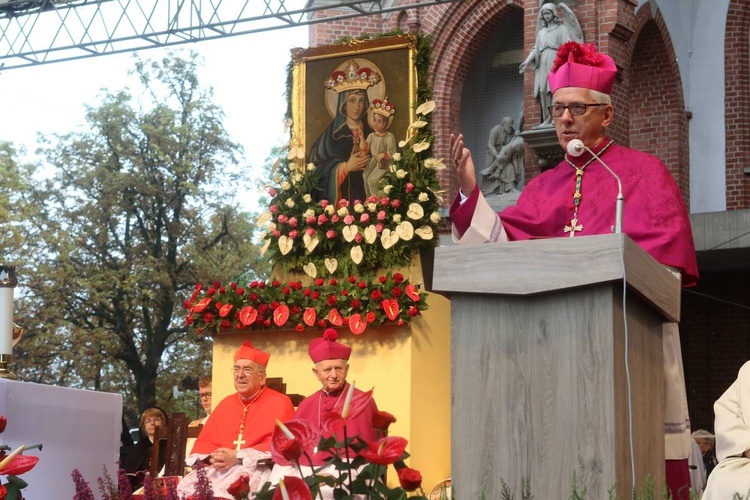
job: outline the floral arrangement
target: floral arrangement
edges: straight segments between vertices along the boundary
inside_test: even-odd
[[[421,248],[433,248],[437,242],[437,228],[442,218],[438,210],[442,193],[436,171],[446,168],[442,161],[431,156],[432,135],[428,127],[429,114],[435,109],[435,101],[426,101],[416,109],[417,120],[408,127],[406,138],[398,143],[402,153],[393,154],[393,163],[381,181],[381,192],[364,200],[314,201],[312,194],[317,183],[313,175],[315,164],[304,164],[304,149],[300,146],[292,146],[287,157],[289,162],[278,166],[279,170],[268,190],[272,198],[267,212],[259,219],[258,224],[266,229],[263,251],[277,269],[307,274],[313,279],[322,274],[373,276],[378,269],[406,267]]]
[[[275,464],[294,466],[299,475],[285,475],[275,487],[268,483],[253,498],[260,500],[311,500],[317,497],[324,499],[324,490],[330,490],[326,495],[335,498],[348,498],[379,499],[404,499],[411,493],[416,493],[410,498],[427,500],[421,487],[422,477],[418,471],[407,466],[403,461],[410,456],[406,452],[407,439],[399,437],[384,437],[372,442],[346,437],[346,422],[355,418],[368,407],[372,398],[372,390],[355,396],[352,383],[341,410],[328,413],[321,422],[322,430],[316,428],[308,420],[293,420],[286,423],[278,422],[271,439],[271,451]],[[306,458],[305,463],[312,463],[310,457],[315,446],[331,454],[326,464],[318,468],[313,475],[305,477],[301,466],[302,456]],[[242,477],[227,490],[238,500],[251,498],[246,478]],[[388,465],[395,465],[401,487],[390,488],[380,480]],[[344,440],[338,443],[335,438],[324,438],[325,434],[334,436],[339,429],[344,429]],[[331,466],[336,472],[331,473]]]
[[[137,499],[148,500],[179,500],[176,489],[177,482],[176,477],[158,478],[152,478],[148,472],[144,476],[143,492],[135,494],[132,490],[128,475],[122,468],[117,471],[117,482],[113,480],[106,466],[103,466],[103,475],[97,478],[99,492],[102,500],[133,500]],[[78,469],[73,469],[72,476],[76,489],[76,493],[73,500],[96,500],[93,491]],[[208,483],[204,473],[204,483]],[[210,492],[210,485],[207,490]]]
[[[26,455],[21,454],[27,449],[37,448],[41,451],[42,447],[41,443],[36,445],[28,446],[22,445],[7,456],[5,452],[10,449],[6,446],[0,447],[0,476],[6,476],[7,480],[4,484],[0,484],[0,499],[13,500],[22,500],[21,490],[25,488],[29,484],[18,476],[32,469],[39,462],[39,457]],[[0,433],[4,432],[7,425],[7,421],[6,417],[0,415]]]
[[[388,273],[375,279],[363,279],[351,276],[345,279],[327,278],[317,278],[307,285],[298,280],[283,284],[278,280],[254,281],[243,287],[234,282],[225,287],[218,281],[207,287],[197,284],[192,295],[183,305],[187,309],[186,324],[197,327],[199,332],[221,333],[239,329],[294,329],[298,331],[331,327],[348,327],[352,333],[359,335],[369,326],[390,323],[397,325],[404,325],[427,308],[425,294],[400,273]]]

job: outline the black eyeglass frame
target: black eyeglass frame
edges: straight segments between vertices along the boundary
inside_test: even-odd
[[[608,106],[604,103],[574,103],[569,105],[563,105],[557,104],[548,106],[548,110],[551,116],[556,118],[564,115],[566,109],[570,112],[571,116],[581,116],[587,113],[589,107]],[[559,114],[555,114],[554,109],[560,110]],[[576,110],[574,113],[574,108]]]

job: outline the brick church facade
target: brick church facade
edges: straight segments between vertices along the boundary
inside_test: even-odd
[[[585,40],[615,58],[619,73],[612,95],[617,117],[609,133],[618,143],[654,154],[664,161],[679,186],[691,216],[701,276],[699,286],[683,291],[681,333],[689,407],[693,428],[713,429],[713,403],[735,378],[739,368],[750,356],[750,148],[750,3],[744,0],[567,0],[581,26]],[[447,157],[448,133],[459,130],[476,137],[469,145],[475,153],[484,149],[490,124],[507,115],[518,116],[517,127],[526,130],[541,121],[540,107],[533,95],[534,71],[519,74],[517,69],[534,44],[540,5],[539,0],[460,0],[439,5],[316,24],[310,26],[310,47],[329,44],[344,36],[394,31],[419,31],[433,36],[431,82],[437,107],[432,123],[436,158]],[[525,157],[525,179],[530,179],[544,168],[527,142]],[[450,201],[457,191],[456,180],[447,169],[441,179]],[[393,0],[381,3],[390,7],[419,3],[415,0]],[[335,11],[321,10],[314,16],[328,18],[337,15]],[[325,1],[311,1],[307,4],[324,5]]]

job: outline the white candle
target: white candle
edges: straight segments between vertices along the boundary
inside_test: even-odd
[[[13,288],[7,287],[0,286],[0,354],[12,355],[12,340],[13,318]]]

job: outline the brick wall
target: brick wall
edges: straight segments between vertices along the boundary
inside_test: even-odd
[[[703,428],[713,431],[713,404],[736,378],[739,369],[745,361],[750,360],[750,292],[750,269],[730,272],[703,272],[699,287],[683,291],[681,337],[689,408],[693,429]]]
[[[641,30],[634,48],[631,70],[629,125],[630,147],[656,155],[664,162],[678,184],[687,202],[688,190],[688,182],[683,182],[683,177],[688,175],[686,155],[682,153],[687,147],[685,130],[686,122],[679,81],[674,72],[674,68],[670,61],[674,59],[667,49],[655,22],[649,21]]]
[[[747,131],[750,127],[750,43],[748,35],[750,31],[750,4],[745,0],[730,0],[727,16],[725,43],[725,112],[726,134],[726,202],[727,210],[740,209],[750,207],[750,177],[743,173],[744,168],[750,166],[750,135]]]

